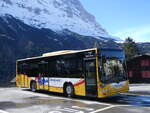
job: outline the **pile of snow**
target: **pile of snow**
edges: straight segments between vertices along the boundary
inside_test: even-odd
[[[131,84],[130,87],[129,92],[133,92],[138,93],[136,92],[141,93],[150,94],[150,84]]]

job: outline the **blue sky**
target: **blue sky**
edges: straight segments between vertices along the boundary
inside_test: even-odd
[[[87,11],[95,16],[97,21],[101,24],[104,29],[106,29],[110,35],[112,35],[120,37],[122,39],[124,39],[129,36],[135,40],[137,42],[143,42],[147,41],[150,42],[150,0],[80,0],[83,6]]]

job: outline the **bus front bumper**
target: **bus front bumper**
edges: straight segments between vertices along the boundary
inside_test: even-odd
[[[123,85],[119,87],[114,87],[113,84],[109,84],[104,87],[104,88],[99,90],[98,98],[99,97],[100,98],[104,98],[116,95],[121,93],[125,93],[129,91],[129,82],[127,81],[125,81]]]

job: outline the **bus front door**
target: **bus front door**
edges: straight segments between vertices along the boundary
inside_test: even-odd
[[[97,88],[97,84],[96,80],[97,82],[96,77],[96,65],[95,60],[85,60],[85,74],[86,88],[86,96],[95,97],[97,97],[97,91],[98,93]]]

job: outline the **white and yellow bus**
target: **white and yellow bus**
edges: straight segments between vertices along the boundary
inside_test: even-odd
[[[43,54],[42,56],[36,57],[31,58],[21,59],[17,61],[16,76],[16,85],[20,87],[24,87],[29,88],[33,91],[41,90],[46,90],[51,92],[55,92],[62,93],[68,96],[78,95],[81,96],[87,96],[101,98],[107,97],[115,95],[119,93],[126,92],[129,90],[128,81],[125,66],[125,58],[124,51],[121,49],[104,49],[92,48],[94,49],[78,50],[67,50],[48,53]]]

